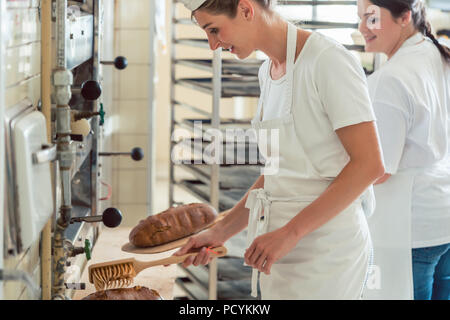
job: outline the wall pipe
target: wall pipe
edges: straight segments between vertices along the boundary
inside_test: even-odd
[[[52,9],[51,11],[52,0],[41,0],[41,93],[42,111],[46,119],[48,144],[52,144],[51,113],[51,87],[52,55],[52,32],[51,28],[52,20]],[[51,243],[53,214],[42,231],[41,238],[41,246],[40,250],[41,262],[41,275],[42,297],[43,300],[51,300],[52,272],[51,247]],[[52,175],[52,190],[55,190],[54,179],[54,171],[52,167],[51,171]],[[53,167],[53,163],[49,164]]]
[[[5,67],[4,58],[5,54],[4,50],[5,46],[5,40],[4,38],[6,33],[5,28],[6,3],[5,0],[0,0],[0,168],[1,172],[0,177],[0,270],[4,269],[3,268],[3,258],[4,254],[3,249],[4,246],[3,241],[4,237],[3,235],[4,227],[3,223],[4,205],[4,194],[5,178],[4,174],[5,170],[4,163],[5,156],[4,133],[4,99],[5,81],[4,76],[5,72],[4,67]],[[4,299],[3,298],[3,282],[0,278],[0,300]]]
[[[52,299],[67,299],[66,294],[66,288],[64,284],[64,279],[66,264],[68,253],[64,246],[65,232],[69,224],[72,215],[71,192],[71,172],[74,155],[71,149],[71,111],[68,104],[71,97],[71,86],[73,83],[73,77],[71,72],[67,69],[66,50],[67,32],[66,28],[67,16],[67,0],[56,0],[57,59],[57,65],[53,75],[53,82],[55,89],[56,111],[57,157],[59,164],[59,171],[61,176],[62,196],[62,203],[56,223],[53,240],[53,262]]]

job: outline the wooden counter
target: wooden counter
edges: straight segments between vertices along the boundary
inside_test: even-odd
[[[168,257],[174,253],[176,249],[164,253],[152,254],[132,254],[121,251],[121,247],[128,242],[128,236],[132,228],[113,228],[115,229],[103,228],[103,229],[93,250],[91,259],[87,264],[82,273],[80,283],[86,283],[86,290],[77,290],[72,299],[78,300],[96,291],[94,285],[89,282],[88,270],[88,266],[92,264],[120,259],[133,258],[143,261],[150,261]],[[142,271],[135,277],[133,286],[138,285],[144,286],[158,291],[165,300],[172,300],[175,280],[177,272],[177,265],[172,265],[167,267],[161,266],[153,267]]]

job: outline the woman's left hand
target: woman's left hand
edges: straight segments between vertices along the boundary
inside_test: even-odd
[[[273,263],[280,259],[290,252],[294,248],[298,241],[292,231],[286,226],[285,226],[273,231],[257,237],[246,251],[244,256],[246,264],[266,274],[270,274],[270,270]]]

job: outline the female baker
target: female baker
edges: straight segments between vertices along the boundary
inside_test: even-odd
[[[256,297],[259,279],[262,299],[357,299],[361,296],[371,258],[371,242],[364,210],[370,211],[371,200],[370,185],[385,173],[364,73],[360,63],[341,45],[325,36],[296,28],[273,11],[269,0],[184,0],[185,6],[191,10],[197,23],[206,32],[211,49],[228,49],[242,60],[256,50],[264,52],[269,58],[261,67],[259,73],[261,92],[258,108],[252,125],[260,137],[269,136],[258,141],[260,150],[277,150],[265,153],[266,169],[242,200],[231,209],[225,218],[210,229],[194,237],[175,254],[181,255],[193,248],[203,248],[194,259],[186,258],[184,266],[209,263],[209,252],[203,247],[221,245],[228,239],[248,226],[248,246],[245,252],[245,263],[253,268],[252,283],[252,295]]]
[[[374,246],[374,263],[378,268],[378,279],[374,279],[372,291],[368,287],[367,298],[396,299],[450,299],[450,164],[448,153],[449,144],[450,72],[450,50],[439,43],[434,37],[426,18],[426,10],[421,0],[358,0],[358,11],[361,19],[360,30],[366,40],[366,51],[386,53],[389,61],[368,78],[369,89],[375,112],[387,174],[377,182],[375,189],[377,208],[369,223]]]

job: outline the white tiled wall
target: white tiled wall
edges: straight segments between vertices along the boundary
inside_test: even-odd
[[[38,16],[38,1],[27,0],[29,1],[7,1],[6,24],[9,38],[6,43],[5,64],[4,69],[6,70],[5,79],[6,84],[5,91],[5,105],[1,108],[9,108],[26,98],[30,99],[36,106],[40,97],[40,24]],[[35,283],[40,283],[40,272],[39,241],[36,241],[28,250],[18,256],[5,259],[4,264],[6,269],[18,269],[23,270],[31,274]],[[21,282],[4,282],[3,299],[32,299],[25,287]]]
[[[149,5],[149,1],[129,0],[115,0],[114,56],[122,55],[128,59],[128,67],[120,72],[116,72],[114,85],[115,91],[113,98],[117,119],[113,137],[113,143],[115,151],[127,152],[136,147],[142,148],[144,152],[144,159],[137,162],[128,157],[119,157],[114,160],[113,171],[113,194],[112,199],[113,205],[121,210],[124,217],[121,226],[133,226],[141,219],[147,217],[147,164],[146,157],[148,153],[147,146],[148,116],[149,52]]]

